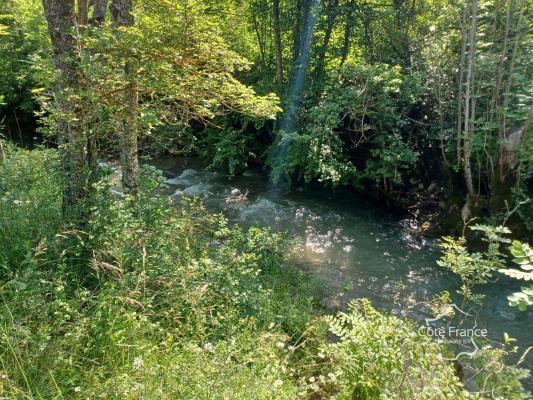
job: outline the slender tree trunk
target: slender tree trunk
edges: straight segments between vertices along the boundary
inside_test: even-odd
[[[497,116],[499,142],[500,144],[499,159],[503,159],[503,143],[506,135],[505,118],[506,110],[500,107],[500,100],[502,92],[505,64],[508,58],[508,44],[513,4],[513,0],[510,0],[506,9],[506,17],[505,21],[504,37],[500,59],[496,73],[496,81],[494,89],[493,96],[490,106],[490,120],[493,121],[493,115]],[[503,166],[500,161],[499,178],[503,181],[504,177]],[[511,70],[510,78],[511,80],[512,72]]]
[[[515,31],[512,51],[509,64],[508,77],[504,93],[503,95],[502,120],[499,128],[501,133],[501,137],[504,138],[507,129],[506,126],[506,114],[509,103],[513,79],[513,75],[516,59],[518,48],[520,44],[520,40],[522,36],[521,28],[523,20],[525,4],[523,0],[521,4],[517,22],[515,26]]]
[[[107,5],[108,1],[106,0],[94,0],[93,5],[93,13],[91,18],[89,22],[95,26],[99,25],[105,20],[105,16],[107,11]]]
[[[138,145],[137,141],[138,137],[138,89],[136,79],[136,69],[134,61],[128,61],[125,66],[125,73],[128,83],[125,92],[125,113],[123,123],[123,128],[121,141],[122,147],[121,151],[122,169],[122,186],[132,194],[138,193],[139,177],[138,150]]]
[[[528,134],[531,121],[533,117],[533,103],[531,103],[528,117],[522,127],[508,132],[506,120],[506,114],[508,110],[511,91],[514,68],[518,49],[522,35],[521,29],[523,20],[524,10],[524,2],[522,1],[520,5],[520,9],[516,23],[512,23],[512,15],[506,18],[506,24],[514,25],[514,34],[509,66],[507,73],[508,77],[503,94],[503,98],[498,129],[498,135],[500,138],[498,165],[497,171],[493,171],[490,184],[491,188],[490,204],[492,212],[498,212],[505,208],[505,201],[510,202],[512,198],[512,188],[519,183],[519,152],[521,144],[524,142]]]
[[[506,9],[506,14],[504,34],[501,53],[500,58],[496,72],[496,83],[494,89],[493,94],[490,105],[490,116],[492,121],[493,115],[498,112],[500,102],[500,98],[502,90],[502,86],[504,74],[504,68],[508,53],[508,42],[510,27],[511,17],[511,13],[513,5],[513,0],[510,0]]]
[[[337,7],[340,0],[331,0],[330,4],[327,10],[328,17],[327,24],[323,41],[318,51],[318,55],[317,64],[315,71],[315,75],[318,82],[320,82],[323,78],[325,70],[325,57],[329,44],[335,23],[338,12]]]
[[[86,139],[86,154],[87,174],[88,184],[92,183],[96,174],[96,155],[92,145],[92,140],[89,127],[90,119],[85,118],[81,121],[80,130],[81,128]],[[85,33],[88,23],[88,6],[89,8],[88,0],[76,0],[77,6],[77,17],[78,33],[81,35]],[[81,104],[81,109],[85,112],[93,107],[90,101],[86,99],[82,99]],[[83,82],[80,82],[80,91],[86,90],[88,83],[86,79],[83,79]],[[85,52],[87,49],[83,49]]]
[[[3,145],[3,141],[0,137],[0,163],[4,161],[6,157]]]
[[[80,107],[77,93],[79,89],[81,78],[81,73],[76,39],[73,35],[76,22],[75,5],[74,0],[43,0],[43,6],[53,49],[55,67],[59,74],[59,79],[56,85],[55,92],[57,111],[58,140],[64,184],[63,195],[63,208],[78,204],[80,200],[85,194],[86,138],[80,123]]]
[[[456,154],[457,166],[461,165],[462,142],[461,142],[463,126],[462,115],[463,100],[464,70],[466,47],[467,41],[466,32],[466,28],[469,5],[465,4],[462,15],[461,36],[462,40],[461,44],[461,48],[458,78],[457,110],[457,123]]]
[[[346,14],[344,34],[343,41],[343,45],[341,53],[341,58],[339,66],[342,67],[346,61],[350,50],[350,38],[352,33],[353,27],[353,22],[355,18],[355,9],[354,11],[355,4],[355,0],[350,0],[347,7]]]
[[[281,33],[280,16],[280,0],[273,0],[273,20],[274,36],[276,56],[276,83],[281,87],[283,80],[283,72],[282,49]]]
[[[298,58],[300,53],[300,49],[302,29],[302,21],[304,13],[303,10],[303,0],[296,0],[296,5],[295,10],[296,14],[295,25],[293,31],[293,63],[295,63]]]
[[[136,76],[136,63],[134,59],[125,60],[124,72],[125,72],[126,85],[123,94],[123,99],[124,103],[123,112],[119,119],[119,130],[121,149],[122,179],[122,184],[125,191],[134,195],[138,193],[139,177],[138,148],[137,140],[138,130],[138,90]],[[131,0],[113,0],[111,7],[111,12],[115,27],[127,27],[134,25],[134,17],[132,13],[133,9]]]
[[[472,12],[470,28],[468,40],[469,44],[467,71],[465,97],[465,120],[463,153],[464,157],[464,164],[463,168],[467,190],[469,195],[472,199],[476,197],[475,194],[473,184],[471,164],[471,146],[470,129],[474,122],[474,117],[471,113],[471,109],[473,105],[472,93],[475,56],[477,19],[477,0],[472,0]]]
[[[88,0],[77,0],[78,24],[78,25],[82,27],[82,29],[87,26],[88,22]]]
[[[97,136],[96,138],[97,133],[93,131],[94,132],[88,132],[87,139],[87,151],[88,165],[90,173],[90,181],[96,180],[98,164],[97,159],[98,155]],[[92,2],[93,7],[92,16],[87,22],[97,29],[104,21],[107,10],[107,0],[96,0]],[[87,49],[86,51],[91,51],[91,49]]]
[[[265,53],[265,47],[264,42],[262,39],[259,25],[256,17],[254,14],[253,19],[254,25],[254,29],[256,33],[257,41],[260,53],[262,64],[265,69],[268,69]]]

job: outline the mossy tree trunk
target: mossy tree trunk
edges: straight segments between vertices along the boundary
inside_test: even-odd
[[[138,131],[138,122],[139,100],[138,89],[136,75],[136,60],[132,58],[125,60],[124,69],[124,73],[126,84],[123,93],[123,105],[121,114],[118,119],[119,134],[121,149],[122,179],[122,184],[125,191],[133,195],[138,194],[139,180],[138,145],[137,141]],[[111,13],[113,18],[113,22],[116,27],[128,27],[134,25],[133,6],[131,0],[113,0],[111,7]]]
[[[74,0],[43,0],[43,6],[53,49],[55,67],[58,73],[58,77],[55,89],[57,133],[64,182],[63,195],[63,208],[78,204],[86,192],[86,178],[87,140],[81,122],[81,112],[79,90],[82,76],[79,61],[79,52],[77,39],[74,35],[78,32],[77,28],[77,18]]]

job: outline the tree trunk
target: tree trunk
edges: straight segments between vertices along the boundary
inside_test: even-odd
[[[4,161],[6,157],[3,145],[3,141],[0,137],[0,163]]]
[[[340,0],[332,0],[327,10],[328,17],[327,22],[324,38],[321,46],[318,51],[318,56],[317,63],[315,71],[315,75],[317,82],[321,82],[323,78],[325,70],[325,56],[328,48],[332,33],[335,23],[338,12],[337,7]]]
[[[90,173],[89,180],[93,184],[96,179],[97,175],[98,163],[97,159],[98,157],[97,134],[95,131],[89,131],[87,137],[87,150],[88,166]],[[96,0],[91,2],[93,7],[91,18],[87,21],[95,28],[97,28],[104,22],[107,9],[107,0]],[[92,49],[89,48],[85,50],[91,53]]]
[[[268,69],[265,53],[265,47],[264,42],[261,35],[259,24],[257,20],[257,17],[254,15],[253,17],[254,29],[256,33],[257,42],[259,48],[262,65],[265,70]]]
[[[468,39],[469,45],[466,83],[465,96],[464,128],[463,141],[464,139],[463,148],[464,164],[463,168],[467,190],[469,195],[472,199],[476,197],[475,194],[473,184],[471,164],[471,145],[470,130],[471,126],[474,122],[474,116],[470,114],[473,103],[472,98],[473,77],[475,57],[476,38],[477,18],[477,0],[472,0],[472,12],[470,30]]]
[[[497,169],[492,168],[490,179],[490,210],[493,215],[509,207],[513,198],[512,190],[519,182],[519,154],[521,146],[528,132],[533,110],[533,104],[529,111],[529,117],[521,127],[510,130],[507,126],[507,114],[509,110],[509,100],[512,86],[515,62],[518,48],[520,44],[522,21],[525,1],[516,2],[512,0],[508,0],[505,15],[505,23],[501,51],[498,65],[495,71],[495,80],[493,94],[489,106],[489,120],[496,123],[498,128],[498,138],[499,150],[497,156]],[[518,3],[519,9],[518,15],[515,21],[515,7]]]
[[[132,194],[138,193],[139,179],[138,146],[137,142],[138,132],[138,90],[135,76],[136,72],[135,61],[128,61],[125,66],[125,73],[128,83],[125,92],[125,103],[124,107],[125,111],[121,136],[121,143],[122,147],[121,151],[122,169],[122,184],[125,190]]]
[[[79,26],[81,26],[83,30],[87,25],[88,23],[88,0],[77,0],[78,22]]]
[[[281,87],[283,80],[282,48],[281,34],[280,17],[280,0],[273,0],[273,20],[274,36],[276,56],[276,83]]]
[[[107,0],[94,0],[93,5],[93,10],[92,17],[89,22],[95,26],[97,26],[101,24],[105,19],[105,17],[107,9]]]
[[[121,149],[122,179],[122,183],[124,191],[134,195],[138,193],[139,179],[138,147],[137,143],[138,127],[138,91],[136,77],[136,63],[134,59],[130,59],[125,61],[124,69],[126,84],[123,94],[124,105],[122,115],[119,116],[119,130]],[[132,13],[132,0],[113,0],[111,7],[111,12],[115,27],[127,27],[134,25],[134,17]]]
[[[465,4],[462,14],[461,37],[461,48],[458,78],[457,110],[457,127],[456,150],[456,165],[461,166],[461,159],[462,145],[461,141],[463,126],[462,115],[463,109],[463,102],[464,68],[466,48],[467,41],[466,32],[466,27],[468,11],[468,5]]]
[[[75,5],[73,0],[43,0],[43,6],[53,49],[55,67],[59,74],[59,79],[56,84],[55,93],[57,112],[58,141],[61,161],[62,173],[64,179],[63,196],[63,208],[78,204],[85,193],[86,139],[80,123],[80,112],[79,99],[76,93],[80,86],[81,74],[76,38],[72,35],[76,22]]]
[[[507,132],[507,128],[506,115],[509,104],[513,80],[513,76],[515,63],[518,49],[522,35],[521,29],[525,5],[523,0],[521,4],[517,22],[515,26],[514,38],[512,50],[509,65],[508,74],[507,72],[508,77],[504,93],[503,94],[503,103],[500,123],[499,126],[500,137],[504,139]]]
[[[295,12],[296,14],[295,23],[293,31],[293,64],[298,60],[300,54],[300,50],[302,29],[302,21],[304,13],[303,10],[303,4],[304,0],[296,0]]]
[[[339,66],[342,67],[346,61],[349,53],[350,47],[350,38],[352,33],[353,27],[353,22],[355,19],[355,11],[354,9],[355,5],[355,1],[351,0],[347,5],[345,25],[343,43],[341,54],[341,58]]]
[[[500,98],[502,90],[505,63],[508,57],[508,42],[510,27],[511,17],[511,13],[513,5],[513,0],[510,0],[507,6],[506,11],[505,25],[503,42],[502,43],[502,50],[500,55],[500,59],[495,73],[496,77],[496,82],[494,87],[493,94],[490,104],[490,110],[489,114],[492,122],[495,112],[499,116],[499,112]],[[500,129],[500,139],[504,137]]]

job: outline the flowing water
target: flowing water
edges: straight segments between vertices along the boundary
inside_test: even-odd
[[[299,268],[303,268],[323,286],[323,303],[330,309],[345,306],[351,298],[364,297],[370,298],[376,308],[419,321],[430,315],[428,303],[435,294],[445,290],[454,293],[461,283],[456,277],[436,264],[439,254],[437,242],[417,235],[413,221],[392,215],[377,207],[372,201],[349,194],[335,193],[317,187],[282,195],[269,191],[268,177],[259,171],[246,172],[241,177],[230,179],[225,175],[203,169],[200,165],[176,158],[164,158],[151,162],[170,176],[166,183],[168,191],[176,198],[189,195],[201,197],[208,210],[224,213],[231,222],[246,226],[257,225],[270,227],[275,231],[286,231],[294,240],[296,252],[291,262]],[[486,296],[478,321],[478,326],[486,328],[491,339],[501,341],[504,332],[517,339],[522,349],[533,345],[533,311],[522,312],[508,306],[506,296],[521,287],[518,282],[500,276],[497,281],[479,288]],[[525,363],[528,368],[533,369],[533,358],[530,353]]]

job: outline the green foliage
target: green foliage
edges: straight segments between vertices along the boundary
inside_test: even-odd
[[[2,188],[9,188],[10,200],[31,200],[46,218],[37,230],[33,224],[40,221],[34,205],[14,209],[8,218],[2,215],[2,227],[18,230],[13,240],[1,238],[15,249],[2,253],[5,269],[0,277],[0,396],[7,399],[29,398],[212,399],[305,399],[319,395],[334,399],[352,399],[354,395],[385,399],[403,395],[415,399],[450,396],[469,397],[453,374],[453,368],[439,357],[444,348],[418,332],[412,323],[375,311],[366,300],[352,302],[349,312],[332,317],[313,319],[319,310],[310,294],[318,291],[311,280],[284,264],[287,242],[283,236],[256,227],[245,231],[229,225],[221,215],[211,215],[194,199],[172,208],[165,197],[156,195],[161,176],[155,169],[145,169],[138,204],[111,193],[105,179],[95,183],[94,191],[84,204],[86,218],[83,229],[74,229],[71,223],[62,219],[58,204],[59,181],[54,178],[58,164],[53,150],[24,151],[9,149],[2,171]],[[323,322],[341,341],[330,342]],[[29,241],[15,247],[22,234]],[[12,188],[19,185],[25,189],[12,192]]]
[[[468,251],[466,244],[466,238],[462,237],[455,239],[451,237],[444,237],[441,246],[443,254],[437,264],[450,270],[461,278],[462,284],[461,288],[459,292],[462,296],[463,305],[469,300],[480,303],[484,295],[472,293],[473,286],[487,283],[494,273],[505,265],[504,256],[500,250],[501,243],[508,243],[511,241],[502,236],[511,232],[505,227],[493,227],[482,225],[476,225],[470,228],[476,231],[481,231],[484,236],[482,240],[488,243],[486,251],[472,253]]]
[[[441,266],[449,269],[461,278],[462,286],[458,292],[462,297],[461,309],[470,312],[471,306],[467,303],[472,302],[480,306],[484,295],[472,293],[473,286],[488,283],[496,271],[512,276],[517,276],[522,271],[503,268],[506,262],[505,255],[501,251],[501,246],[510,242],[504,235],[512,233],[504,226],[494,227],[483,225],[476,225],[470,228],[483,233],[483,241],[488,245],[484,251],[471,253],[467,250],[465,237],[454,239],[450,237],[444,237],[442,243],[443,255],[437,263]],[[528,353],[530,349],[526,350],[520,361],[514,365],[509,365],[507,360],[511,354],[518,352],[518,347],[512,344],[515,340],[510,338],[505,332],[502,345],[494,346],[489,342],[478,343],[479,349],[474,353],[473,357],[463,362],[463,366],[470,376],[469,383],[471,390],[483,398],[483,393],[490,393],[491,398],[498,399],[530,399],[530,394],[522,386],[520,381],[528,379],[531,375],[529,370],[518,367]],[[510,249],[516,261],[528,265],[530,248],[515,240]],[[446,291],[434,300],[434,312],[442,313],[442,307],[453,303],[451,298]],[[521,307],[527,305],[527,292],[520,292],[509,297],[510,305],[514,302]],[[461,316],[460,325],[464,322]]]
[[[501,235],[512,233],[506,227],[492,227],[484,225],[475,225],[470,229],[480,231],[485,235],[483,239],[488,245],[486,251],[470,253],[466,246],[466,239],[462,237],[455,239],[451,237],[444,237],[441,246],[443,253],[441,259],[437,261],[438,265],[449,269],[460,277],[462,281],[462,286],[459,292],[463,298],[463,304],[468,300],[480,302],[484,296],[472,293],[473,286],[487,283],[492,276],[497,271],[515,279],[526,281],[533,281],[533,252],[527,243],[514,240],[509,248],[510,252],[514,258],[513,262],[521,268],[506,268],[505,256],[500,250],[500,246],[512,242]],[[525,310],[529,306],[533,305],[533,286],[523,287],[521,291],[508,296],[510,306],[516,306],[521,310]]]
[[[314,179],[334,186],[368,180],[379,184],[385,181],[397,184],[402,183],[403,176],[418,160],[418,151],[407,143],[403,136],[410,128],[411,123],[405,116],[417,98],[419,85],[416,75],[409,76],[401,74],[401,68],[397,66],[393,67],[383,64],[348,64],[338,72],[333,82],[327,87],[319,104],[307,110],[305,116],[305,123],[298,134],[281,133],[270,160],[275,172],[285,170],[289,174],[301,172],[306,182]],[[286,148],[287,154],[284,161],[286,165],[276,168],[278,147]]]
[[[510,352],[516,352],[517,348],[509,350],[505,347],[501,348],[486,346],[482,351],[478,351],[470,362],[469,368],[480,372],[473,376],[473,383],[477,389],[476,392],[483,393],[490,393],[490,398],[497,399],[505,399],[514,400],[531,399],[531,395],[522,385],[519,381],[526,381],[530,378],[531,374],[529,370],[512,365],[509,365],[508,358]]]
[[[0,119],[6,116],[6,124],[13,130],[17,130],[33,119],[33,113],[37,107],[31,90],[40,84],[40,71],[46,63],[42,61],[48,57],[49,46],[47,40],[47,33],[41,8],[40,3],[29,0],[5,0],[0,5],[0,58],[2,62],[0,66]]]
[[[200,138],[201,154],[212,161],[210,167],[219,170],[223,170],[231,176],[244,172],[250,161],[257,161],[264,157],[265,153],[265,145],[261,142],[260,131],[265,128],[265,121],[263,120],[243,115],[231,114],[217,120],[217,124],[224,128],[216,127],[209,128],[200,134],[204,137]]]
[[[195,1],[162,2],[147,0],[135,3],[135,25],[121,28],[117,31],[108,19],[104,25],[90,29],[84,39],[85,52],[82,59],[87,89],[80,93],[90,102],[85,109],[91,113],[86,119],[102,118],[102,112],[116,116],[125,113],[121,98],[115,94],[126,86],[127,81],[133,79],[141,98],[139,119],[143,134],[156,133],[159,126],[187,126],[192,120],[204,122],[230,110],[261,118],[272,119],[279,110],[277,96],[272,93],[259,97],[252,88],[242,83],[236,78],[236,74],[249,69],[249,63],[245,58],[231,50],[221,35],[220,28],[201,2]],[[115,66],[127,62],[132,65],[128,75]],[[114,129],[112,125],[106,129]]]
[[[455,376],[452,365],[442,358],[439,346],[427,336],[417,332],[415,325],[392,315],[381,314],[372,307],[368,300],[356,300],[349,304],[348,312],[327,318],[330,332],[339,338],[337,342],[323,347],[324,356],[332,368],[324,378],[324,383],[313,385],[316,393],[330,392],[335,394],[328,398],[337,399],[394,399],[398,398],[419,399],[448,398],[465,399],[471,397],[463,390],[462,385]]]
[[[268,154],[267,163],[271,168],[271,177],[274,182],[278,182],[281,178],[285,178],[289,177],[297,172],[301,172],[301,168],[307,164],[307,157],[309,150],[309,137],[295,132],[290,132],[278,131],[276,140],[269,150]]]
[[[510,252],[514,257],[513,262],[518,265],[520,269],[511,268],[501,269],[498,271],[515,279],[526,281],[533,281],[533,251],[527,243],[523,243],[515,240],[510,247]],[[527,307],[533,305],[533,285],[526,287],[522,287],[522,290],[507,297],[511,306],[516,306],[522,311],[527,309]]]
[[[212,158],[212,167],[217,168],[222,168],[222,170],[227,171],[230,176],[234,176],[238,172],[244,171],[247,166],[247,162],[248,158],[251,154],[251,150],[249,146],[249,137],[245,134],[243,134],[243,129],[235,129],[229,128],[215,133],[208,139],[212,139],[212,149],[214,149],[214,155]]]

